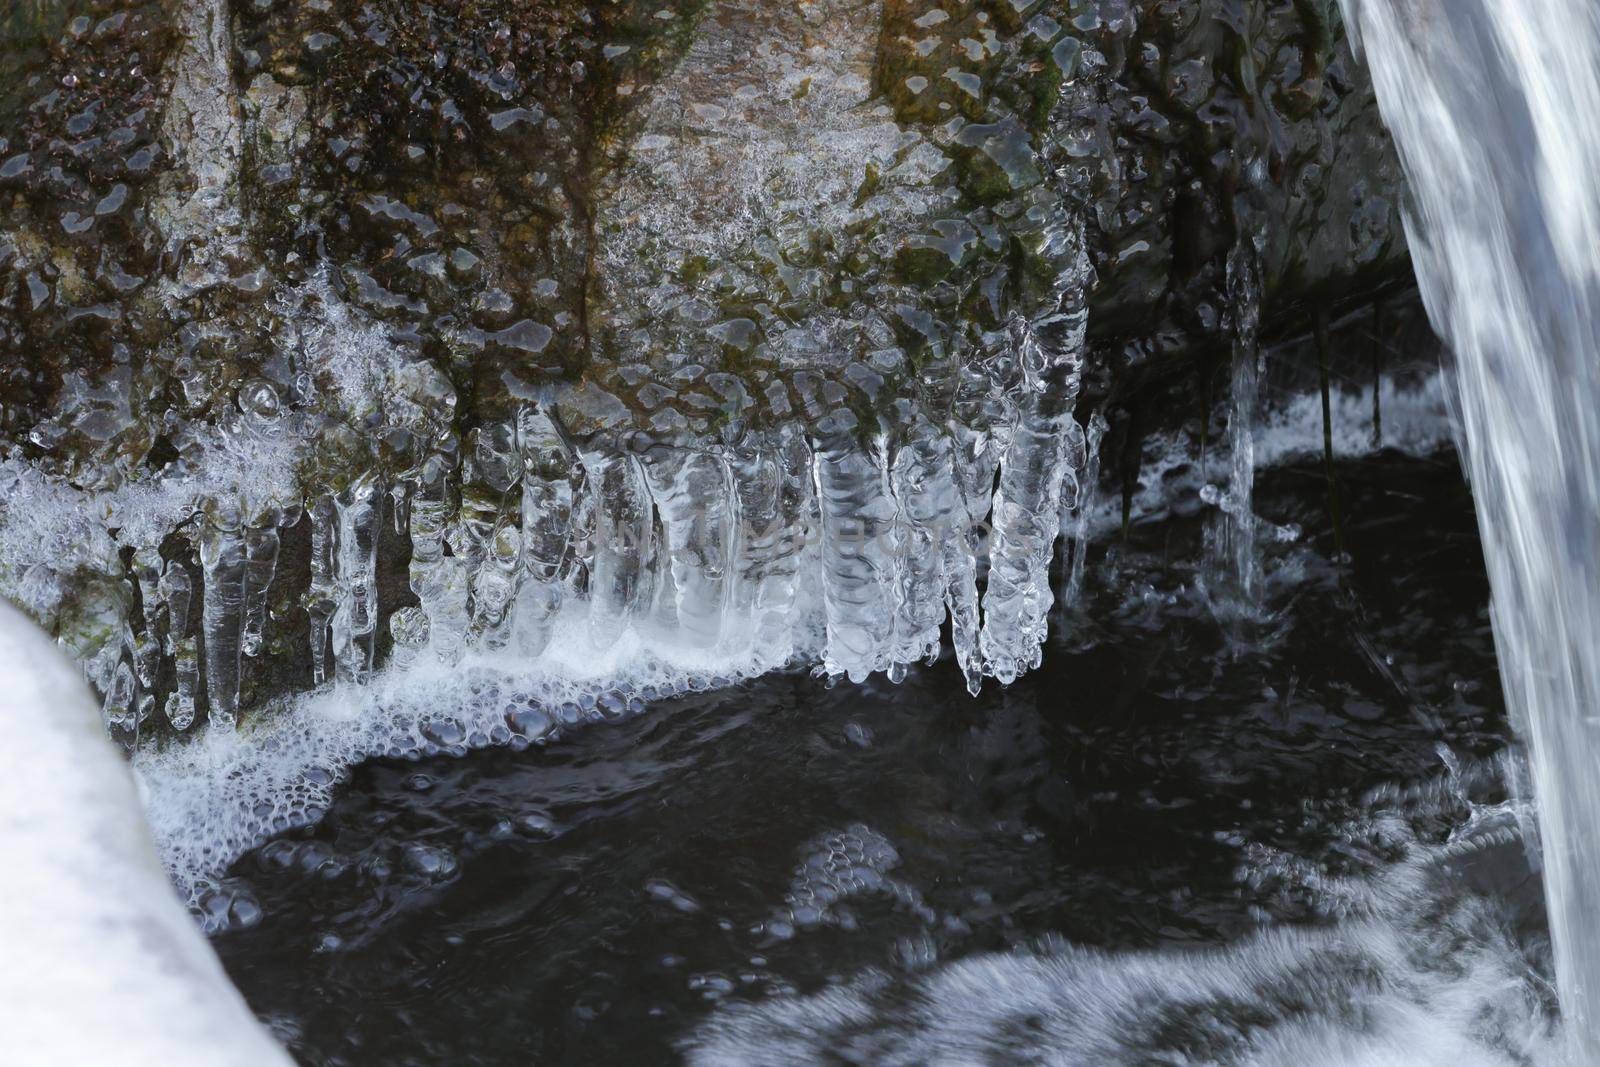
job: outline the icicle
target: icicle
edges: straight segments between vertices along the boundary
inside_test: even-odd
[[[487,555],[489,541],[499,521],[500,495],[477,485],[469,485],[462,488],[459,510],[454,524],[447,528],[446,542],[466,573],[470,590]]]
[[[707,649],[719,643],[728,603],[728,559],[733,520],[728,468],[721,456],[708,451],[656,446],[643,455],[643,470],[661,520],[665,553],[670,569],[678,629],[690,644]]]
[[[336,553],[337,549],[336,513],[332,497],[324,495],[313,501],[310,511],[312,525],[311,538],[310,583],[306,598],[314,684],[320,687],[331,678],[330,627],[332,617],[338,605],[335,576],[337,571]]]
[[[1208,493],[1209,501],[1218,505],[1223,514],[1212,535],[1212,570],[1227,574],[1247,607],[1256,599],[1259,581],[1259,564],[1256,545],[1256,519],[1253,508],[1254,456],[1253,428],[1258,402],[1259,353],[1257,343],[1259,316],[1259,267],[1253,247],[1245,240],[1230,252],[1227,263],[1227,284],[1234,325],[1234,338],[1228,438],[1230,450],[1230,475],[1226,493]]]
[[[406,669],[417,663],[428,642],[428,617],[418,605],[404,605],[390,615],[390,629],[393,640],[393,664],[400,669]]]
[[[952,464],[958,504],[955,520],[957,525],[945,548],[947,591],[954,651],[967,683],[967,688],[974,696],[980,691],[983,668],[980,647],[978,586],[978,561],[986,554],[991,533],[984,524],[990,510],[998,465],[997,454],[988,436],[960,423],[951,424],[953,444]]]
[[[729,450],[727,457],[736,510],[729,567],[728,613],[732,624],[723,633],[723,646],[730,651],[751,647],[777,660],[784,658],[796,635],[792,610],[797,596],[798,570],[808,543],[808,524],[815,505],[810,450],[800,429],[791,424],[770,435],[750,435]]]
[[[591,641],[599,649],[609,648],[621,635],[629,620],[650,602],[654,591],[649,572],[653,562],[653,508],[637,459],[628,453],[596,449],[585,451],[582,457],[594,503],[595,524],[590,592],[589,632]]]
[[[402,480],[396,482],[389,490],[393,531],[396,536],[403,536],[407,531],[412,484],[408,481]]]
[[[487,649],[503,648],[509,639],[508,610],[521,579],[522,548],[520,506],[515,492],[524,472],[515,423],[488,424],[472,433],[473,487],[463,494],[462,529],[468,532],[471,548],[465,552],[471,572],[472,633]]]
[[[1100,464],[1100,450],[1108,424],[1102,413],[1097,410],[1091,417],[1087,433],[1087,444],[1084,470],[1078,498],[1073,514],[1071,567],[1063,596],[1063,605],[1068,608],[1075,604],[1082,588],[1089,542],[1089,525],[1097,505]]]
[[[897,451],[891,475],[905,540],[894,626],[894,647],[890,657],[899,666],[921,659],[936,660],[940,645],[940,631],[949,592],[946,567],[948,554],[963,538],[964,508],[957,494],[952,463],[952,445],[948,436],[922,425],[915,438]],[[959,557],[952,562],[961,567]]]
[[[166,604],[167,618],[166,651],[174,660],[174,691],[168,695],[165,712],[171,725],[179,731],[189,729],[195,718],[199,671],[199,659],[196,639],[192,632],[192,582],[186,566],[173,560],[166,567],[160,583],[161,598]]]
[[[660,511],[652,509],[652,543],[660,547],[648,574],[653,592],[647,603],[643,601],[633,623],[636,630],[671,637],[679,635],[682,629],[678,620],[678,594],[670,559],[666,552],[666,534]]]
[[[427,617],[429,644],[441,661],[451,665],[459,660],[463,650],[469,622],[467,611],[468,577],[464,560],[445,553],[445,536],[455,517],[450,490],[451,465],[443,455],[437,454],[425,461],[419,473],[410,508],[409,527],[412,550],[409,579],[411,588]]]
[[[229,731],[236,726],[241,682],[241,640],[246,579],[245,541],[237,508],[231,505],[220,505],[207,514],[201,533],[200,554],[204,580],[202,607],[202,624],[205,648],[205,684],[212,724]]]
[[[245,531],[246,581],[241,649],[245,656],[254,657],[259,655],[263,640],[270,587],[274,575],[280,543],[278,527],[283,515],[277,508],[271,508]]]
[[[889,646],[896,594],[894,549],[896,509],[887,484],[887,472],[876,447],[869,451],[855,437],[853,419],[845,417],[849,424],[840,427],[817,448],[815,466],[822,525],[822,576],[828,638],[822,666],[828,674],[844,674],[856,683],[889,665]]]
[[[134,670],[127,655],[123,655],[118,661],[105,695],[102,710],[103,718],[108,725],[121,729],[134,730],[138,724],[134,703],[137,685]]]
[[[361,476],[334,500],[338,523],[336,558],[337,607],[330,622],[337,679],[343,682],[365,684],[370,676],[374,655],[374,640],[379,610],[376,585],[377,543],[381,519],[382,484],[371,473]]]
[[[1000,481],[993,504],[995,537],[983,607],[981,645],[987,671],[1005,684],[1039,663],[1052,597],[1048,574],[1059,527],[1063,487],[1081,466],[1085,448],[1082,428],[1072,415],[1079,385],[1087,320],[1087,291],[1092,275],[1079,226],[1064,223],[1052,225],[1044,235],[1043,256],[1060,267],[1055,283],[1056,304],[1043,315],[1019,326],[1019,361],[1038,386],[1024,397],[1001,464]]]
[[[582,465],[575,459],[571,523],[567,554],[561,568],[561,583],[567,595],[586,599],[592,586],[597,522],[597,501],[595,489]]]
[[[134,656],[135,672],[141,687],[146,693],[154,692],[162,654],[162,624],[165,611],[164,599],[160,585],[162,562],[158,549],[151,546],[144,546],[135,550],[132,560],[132,571],[140,593],[143,629],[136,639]]]
[[[770,440],[752,434],[730,447],[727,455],[737,514],[730,551],[728,609],[732,624],[724,634],[724,646],[732,649],[754,640],[758,635],[746,625],[757,620],[757,602],[783,532],[779,512],[780,483],[782,479],[777,455]]]
[[[516,643],[523,657],[532,658],[541,654],[548,644],[553,617],[564,600],[563,569],[570,566],[574,500],[578,472],[571,452],[550,419],[539,409],[527,408],[519,415],[517,443],[523,465],[520,545],[526,573],[516,604],[513,621]]]
[[[804,432],[792,425],[779,430],[772,454],[777,480],[773,543],[763,568],[755,606],[757,615],[756,644],[766,654],[776,655],[776,650],[797,639],[798,629],[792,613],[798,597],[803,573],[815,572],[815,568],[806,569],[820,521],[815,490],[815,462]]]
[[[479,570],[472,587],[474,628],[485,648],[496,649],[504,647],[510,640],[509,608],[517,590],[520,577],[522,550],[520,529],[511,518],[504,518],[489,537],[484,561]]]
[[[135,726],[149,720],[155,709],[155,689],[162,656],[161,631],[164,611],[159,584],[162,563],[158,549],[145,545],[133,551],[131,570],[140,593],[142,626],[136,635],[131,635],[132,663],[137,686]]]
[[[1006,685],[1038,664],[1052,595],[1049,584],[1049,568],[1059,527],[1062,485],[1069,477],[1073,454],[1083,452],[1082,433],[1068,408],[1060,408],[1058,399],[1042,398],[1025,408],[1011,444],[1002,460],[1000,482],[994,499],[995,535],[987,586],[984,594],[981,645],[987,671]]]

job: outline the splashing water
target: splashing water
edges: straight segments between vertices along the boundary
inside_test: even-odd
[[[1495,865],[1494,852],[1518,847],[1519,803],[1476,800],[1504,769],[1451,763],[1447,776],[1407,786],[1381,785],[1357,801],[1336,833],[1342,872],[1272,847],[1249,844],[1237,875],[1243,893],[1302,904],[1332,925],[1270,926],[1229,946],[1109,952],[1046,936],[1033,945],[941,962],[931,944],[898,967],[875,968],[810,994],[727,1002],[680,1041],[687,1061],[695,1065],[855,1062],[884,1064],[1006,1062],[1125,1064],[1164,1063],[1382,1065],[1419,1064],[1500,1066],[1559,1063],[1525,965],[1495,909],[1467,888],[1473,871]],[[853,827],[808,857],[789,901],[812,899],[811,881],[821,881],[826,901],[899,887],[882,872],[900,860],[891,843],[863,827]],[[1432,836],[1441,819],[1457,824],[1442,840]],[[905,906],[928,910],[912,889]]]
[[[1491,581],[1496,636],[1508,704],[1530,746],[1558,983],[1570,1042],[1583,1063],[1600,1062],[1600,842],[1593,831],[1600,821],[1600,566],[1600,172],[1600,10],[1584,0],[1344,0],[1346,18],[1367,50],[1384,115],[1398,142],[1417,206],[1408,228],[1418,277],[1433,323],[1454,350],[1457,414]]]

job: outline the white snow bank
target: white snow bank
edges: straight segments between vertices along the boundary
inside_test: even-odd
[[[0,600],[0,828],[0,1059],[8,1067],[95,1065],[182,1067],[284,1067],[291,1062],[258,1024],[172,888],[143,818],[132,776],[107,737],[80,673],[22,613]]]

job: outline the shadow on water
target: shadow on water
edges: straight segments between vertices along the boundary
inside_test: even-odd
[[[1300,865],[1334,878],[1357,866],[1348,826],[1384,783],[1417,786],[1491,759],[1508,745],[1472,506],[1453,454],[1422,460],[1388,454],[1340,467],[1350,562],[1343,584],[1329,562],[1332,534],[1269,550],[1266,597],[1278,620],[1252,648],[1230,643],[1193,589],[1203,514],[1135,526],[1128,541],[1096,550],[1081,612],[1057,625],[1041,669],[971,700],[949,658],[894,687],[881,679],[833,688],[797,672],[673,701],[623,726],[589,729],[542,751],[363,765],[321,824],[270,843],[236,864],[235,879],[262,907],[259,921],[214,942],[246,998],[303,1062],[318,1064],[647,1063],[673,1059],[678,1042],[726,1004],[817,992],[865,972],[902,974],[1048,938],[1106,952],[1232,945],[1279,924],[1318,930],[1343,918],[1337,895],[1260,873]],[[1467,889],[1493,900],[1492,919],[1539,959],[1543,920],[1536,877],[1516,844],[1486,851]],[[1322,468],[1310,463],[1267,472],[1260,480],[1256,508],[1273,522],[1324,531]],[[1466,804],[1443,803],[1410,819],[1418,838],[1443,841],[1468,817]],[[1503,800],[1493,781],[1474,800]]]

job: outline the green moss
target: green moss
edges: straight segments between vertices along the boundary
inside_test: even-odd
[[[939,248],[918,242],[915,237],[900,246],[894,257],[894,276],[897,281],[919,287],[929,287],[949,276],[955,266],[949,255]]]

